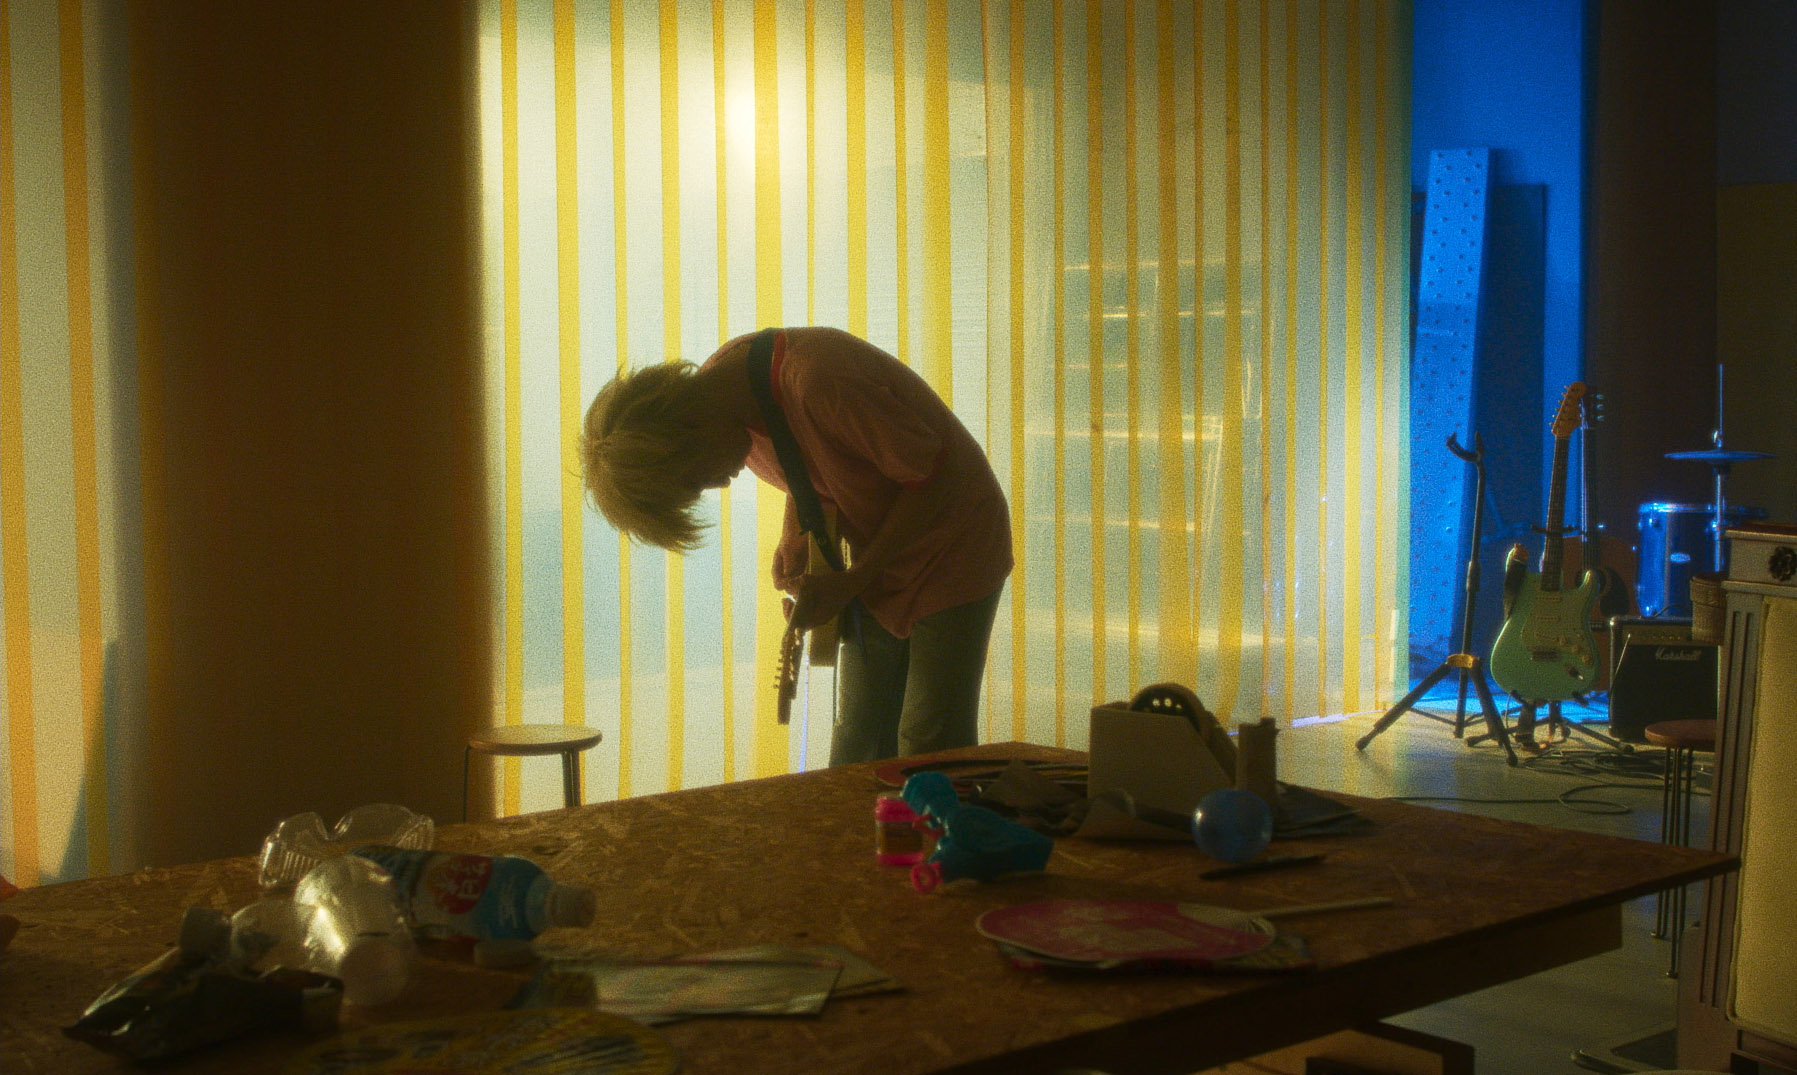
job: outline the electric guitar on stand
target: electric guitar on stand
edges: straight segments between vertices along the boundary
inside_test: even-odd
[[[1585,571],[1575,589],[1563,587],[1564,507],[1570,438],[1580,421],[1580,401],[1586,386],[1576,381],[1568,387],[1553,420],[1554,456],[1539,572],[1527,572],[1523,547],[1512,547],[1506,566],[1507,615],[1491,653],[1490,668],[1493,679],[1509,693],[1527,703],[1560,702],[1596,688],[1600,669],[1590,612],[1600,593],[1600,577]]]

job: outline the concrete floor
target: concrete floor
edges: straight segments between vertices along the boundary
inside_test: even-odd
[[[1428,804],[1543,825],[1658,841],[1661,818],[1661,750],[1644,746],[1625,753],[1577,733],[1537,759],[1511,769],[1496,745],[1466,746],[1449,725],[1409,711],[1360,752],[1355,745],[1381,714],[1366,714],[1308,724],[1280,734],[1279,776],[1290,783],[1372,797],[1427,796],[1459,799]],[[1618,950],[1392,1019],[1394,1023],[1473,1045],[1480,1075],[1589,1075],[1572,1057],[1577,1050],[1601,1050],[1669,1026],[1675,1018],[1676,981],[1668,976],[1669,941],[1651,939],[1656,901],[1645,897],[1624,907],[1624,945]],[[1707,831],[1707,780],[1702,773],[1693,807],[1693,842],[1701,844]],[[1601,711],[1567,704],[1566,715],[1597,732],[1607,731]],[[1420,709],[1452,717],[1456,699],[1425,698]],[[1701,889],[1694,885],[1687,917],[1694,917]],[[1647,1067],[1676,1067],[1671,1056]],[[1483,732],[1482,720],[1474,720],[1467,735]],[[1571,805],[1557,801],[1564,795],[1578,801]]]

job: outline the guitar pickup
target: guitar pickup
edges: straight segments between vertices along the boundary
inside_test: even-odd
[[[1536,649],[1530,651],[1531,659],[1538,661],[1558,661],[1561,657],[1561,652],[1556,648],[1549,648],[1547,649]]]

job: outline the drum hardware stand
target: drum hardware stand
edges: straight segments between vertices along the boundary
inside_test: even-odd
[[[1714,517],[1710,527],[1713,570],[1720,575],[1725,571],[1726,544],[1724,540],[1727,510],[1725,495],[1725,485],[1732,463],[1773,457],[1772,453],[1724,449],[1723,445],[1724,411],[1723,388],[1724,366],[1717,364],[1717,424],[1711,435],[1712,449],[1665,453],[1668,459],[1703,463],[1711,466],[1714,476]]]
[[[1486,738],[1496,738],[1504,748],[1509,766],[1516,766],[1518,761],[1499,709],[1495,702],[1480,658],[1470,652],[1474,604],[1479,587],[1479,557],[1484,505],[1483,443],[1479,434],[1474,433],[1472,450],[1462,449],[1453,433],[1447,439],[1447,448],[1461,459],[1473,465],[1476,474],[1473,518],[1462,605],[1459,651],[1451,654],[1391,709],[1384,714],[1369,732],[1357,741],[1356,748],[1363,751],[1370,742],[1408,711],[1452,725],[1456,738],[1462,738],[1467,720],[1467,686],[1470,678],[1476,690],[1489,733],[1467,741],[1469,746]],[[1450,672],[1458,672],[1458,698],[1455,718],[1451,721],[1444,717],[1415,708],[1415,704]]]

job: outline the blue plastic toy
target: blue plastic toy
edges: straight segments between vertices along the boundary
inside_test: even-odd
[[[901,795],[923,822],[938,833],[934,851],[911,869],[911,881],[919,892],[929,892],[942,882],[966,877],[984,881],[1005,873],[1043,870],[1052,851],[1053,840],[983,807],[961,803],[951,781],[943,773],[930,771],[908,777]]]
[[[1242,789],[1226,788],[1208,793],[1193,812],[1190,827],[1196,843],[1208,856],[1232,863],[1245,862],[1260,854],[1270,842],[1274,828],[1273,814],[1267,802],[1257,794]]]

